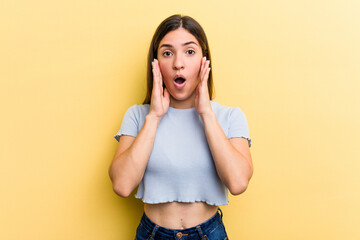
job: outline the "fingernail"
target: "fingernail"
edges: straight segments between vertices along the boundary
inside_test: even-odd
[[[212,68],[209,68],[209,73],[211,69]]]
[[[205,55],[203,59],[206,61],[206,57]]]
[[[210,60],[207,61],[210,66]]]

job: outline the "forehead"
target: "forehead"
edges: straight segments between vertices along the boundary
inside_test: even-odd
[[[168,32],[163,38],[160,42],[159,46],[161,46],[163,44],[169,44],[174,46],[179,45],[181,45],[185,43],[193,41],[194,42],[199,46],[200,46],[199,43],[195,37],[187,30],[183,28],[178,28],[178,29]]]

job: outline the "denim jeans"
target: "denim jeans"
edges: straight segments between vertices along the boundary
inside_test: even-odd
[[[203,223],[191,228],[183,229],[170,229],[162,227],[156,224],[149,219],[144,213],[142,217],[139,225],[136,232],[136,236],[135,240],[199,240],[228,240],[227,234],[222,220],[223,215],[221,209],[219,208],[220,213],[218,212],[211,218]]]

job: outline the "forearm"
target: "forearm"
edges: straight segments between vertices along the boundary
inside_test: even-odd
[[[204,124],[206,137],[213,157],[218,174],[222,182],[227,186],[231,193],[235,195],[239,194],[245,190],[250,179],[252,175],[252,167],[251,160],[247,159],[244,155],[233,146],[230,141],[226,136],[220,125],[217,120],[214,112],[210,112],[212,113],[202,117]]]
[[[136,187],[142,179],[154,144],[157,128],[160,121],[159,120],[148,115],[145,117],[145,121],[144,125],[133,142],[130,147],[129,147],[119,155],[115,156],[110,168],[110,177],[113,182],[114,190],[120,195],[125,197],[129,195]]]

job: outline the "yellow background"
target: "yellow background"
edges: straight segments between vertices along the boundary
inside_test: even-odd
[[[132,196],[124,200],[113,193],[108,174],[108,167],[118,144],[113,136],[119,129],[123,115],[128,107],[143,100],[145,89],[146,56],[151,37],[159,23],[168,16],[177,13],[187,14],[197,19],[206,31],[212,52],[212,67],[216,92],[215,100],[222,104],[240,107],[247,116],[253,145],[251,149],[255,168],[253,177],[246,192],[239,196],[230,198],[230,205],[223,207],[224,220],[230,239],[238,240],[291,239],[360,239],[360,147],[360,2],[356,0],[318,1],[309,0],[237,1],[84,1],[47,1],[43,0],[21,1],[3,0],[0,7],[0,239],[33,240],[98,240],[133,239],[142,211],[143,204]]]

